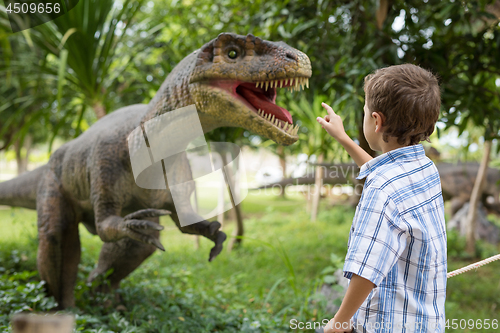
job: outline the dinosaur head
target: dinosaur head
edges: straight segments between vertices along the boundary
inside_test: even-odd
[[[243,36],[230,33],[221,33],[218,37],[204,45],[201,49],[196,51],[196,63],[189,81],[189,92],[195,103],[199,113],[206,117],[212,118],[222,126],[241,127],[270,139],[282,145],[290,145],[297,141],[298,126],[294,126],[290,113],[284,108],[276,105],[276,90],[282,88],[288,88],[296,91],[308,85],[308,80],[311,75],[311,64],[307,55],[289,46],[283,42],[272,42],[263,40],[250,34]]]

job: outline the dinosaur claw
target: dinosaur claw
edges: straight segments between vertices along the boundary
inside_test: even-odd
[[[159,240],[155,238],[152,238],[150,242],[151,244],[155,246],[162,251],[166,252],[165,251],[165,249]]]
[[[165,228],[161,225],[157,223],[147,220],[127,220],[126,223],[127,228],[136,229],[134,230],[146,229],[150,229],[160,231],[164,229]]]
[[[221,231],[217,234],[217,236],[214,242],[215,242],[215,246],[211,249],[209,257],[209,262],[211,262],[221,252],[223,248],[223,243],[226,239],[227,237],[225,233]]]
[[[154,209],[151,208],[147,209],[143,209],[129,214],[124,217],[125,220],[140,219],[146,217],[155,217],[172,214],[171,213],[171,211],[162,209]]]
[[[162,225],[158,224],[157,223],[154,227],[155,230],[160,231],[164,229],[164,227]]]

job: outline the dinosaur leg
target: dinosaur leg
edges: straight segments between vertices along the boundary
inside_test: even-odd
[[[157,249],[155,246],[126,237],[115,242],[104,242],[100,254],[97,268],[92,271],[88,280],[91,282],[99,276],[104,274],[110,269],[114,270],[107,278],[110,289],[115,289],[119,287],[120,281],[130,274],[134,270]],[[148,230],[142,232],[155,238],[159,238],[159,231],[155,230]],[[143,219],[151,221],[159,224],[159,217],[143,217]],[[109,291],[106,285],[99,286],[100,291]]]
[[[70,203],[64,197],[59,189],[59,183],[53,173],[48,171],[40,184],[37,196],[37,204],[39,243],[37,259],[37,265],[41,279],[46,281],[49,294],[53,296],[58,303],[58,307],[62,309],[75,306],[73,293],[76,280],[81,251],[77,221]]]
[[[189,234],[200,235],[212,240],[216,245],[211,249],[209,257],[209,261],[211,261],[221,252],[223,247],[223,243],[227,237],[225,233],[219,230],[221,225],[218,221],[209,222],[205,220],[197,223],[185,226],[184,227],[180,225],[180,222],[177,214],[171,214],[170,216],[177,226],[181,232]]]

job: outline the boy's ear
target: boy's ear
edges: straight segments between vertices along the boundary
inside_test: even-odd
[[[375,123],[377,127],[377,128],[381,130],[384,125],[385,121],[385,116],[380,112],[372,112],[371,116],[375,118]]]

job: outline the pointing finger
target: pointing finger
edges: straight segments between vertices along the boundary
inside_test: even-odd
[[[331,107],[325,103],[323,101],[322,105],[327,111],[330,116],[331,116],[335,115],[335,113]]]

